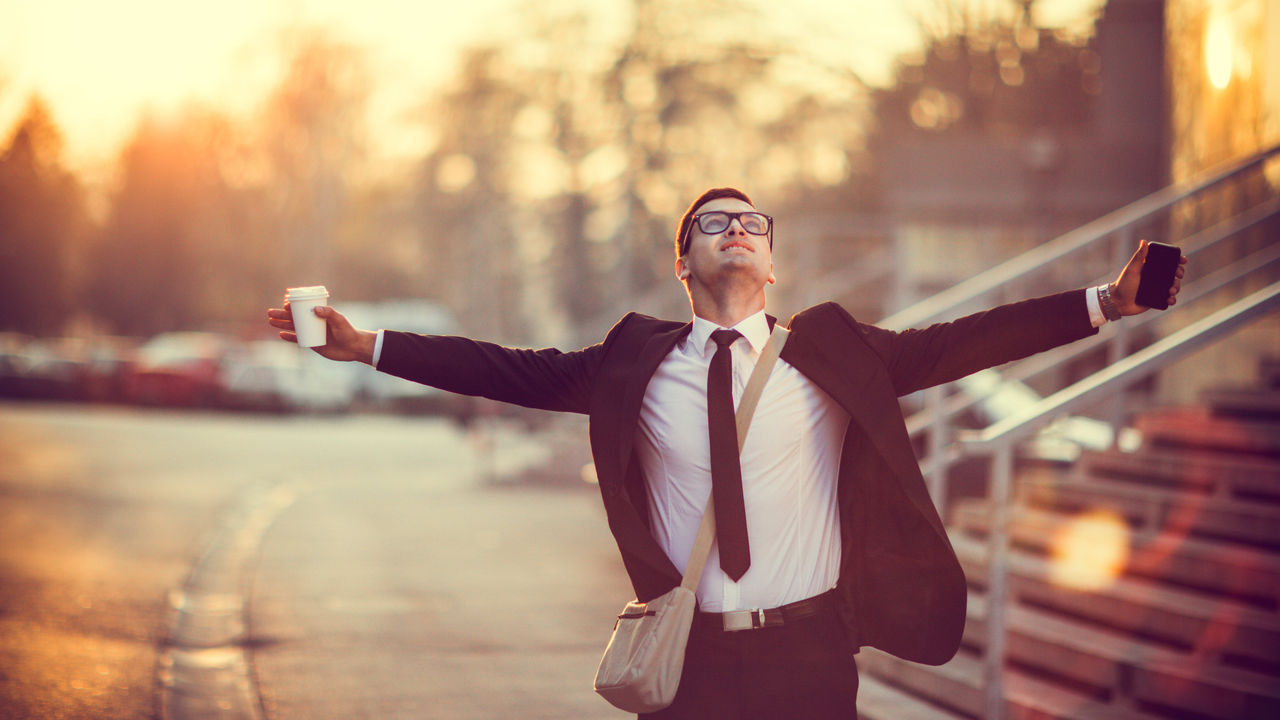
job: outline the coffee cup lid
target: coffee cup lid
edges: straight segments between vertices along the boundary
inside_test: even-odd
[[[318,286],[307,286],[288,288],[285,297],[288,299],[299,299],[321,297],[328,297],[329,293],[324,285]]]

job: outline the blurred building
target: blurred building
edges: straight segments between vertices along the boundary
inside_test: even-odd
[[[898,85],[880,96],[878,147],[886,213],[894,226],[897,281],[885,313],[905,306],[1160,188],[1168,182],[1168,96],[1162,63],[1165,45],[1165,9],[1163,0],[1109,0],[1096,22],[1094,35],[1086,41],[1035,25],[1033,2],[1024,1],[1018,18],[1012,23],[963,28],[953,36],[933,39],[919,64],[902,67]]]
[[[1168,51],[1164,69],[1169,80],[1170,180],[1181,182],[1224,162],[1250,155],[1280,143],[1280,0],[1169,0],[1166,13]],[[1190,402],[1197,388],[1222,383],[1248,384],[1258,376],[1259,359],[1280,357],[1280,317],[1264,318],[1234,335],[1229,342],[1216,345],[1163,372],[1160,391],[1167,398]],[[1280,165],[1273,160],[1262,174],[1195,203],[1186,204],[1173,216],[1171,233],[1185,235],[1218,222],[1263,197],[1275,197],[1280,190]],[[1206,273],[1251,251],[1276,242],[1280,229],[1274,219],[1248,232],[1227,254],[1193,259],[1193,272]],[[1279,279],[1275,271],[1258,273],[1209,299],[1210,306],[1222,306]],[[1172,322],[1184,324],[1199,315],[1171,318]]]

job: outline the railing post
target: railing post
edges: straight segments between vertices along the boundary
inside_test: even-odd
[[[1004,666],[1009,533],[1013,478],[1013,442],[1003,439],[993,453],[990,498],[992,516],[988,540],[986,611],[986,649],[984,657],[984,720],[1004,720],[1003,664]]]
[[[945,513],[946,491],[946,481],[949,464],[946,459],[945,450],[949,432],[949,425],[945,410],[945,395],[944,386],[936,386],[926,389],[926,405],[929,409],[931,420],[927,446],[930,465],[927,481],[929,493],[940,515]]]
[[[1133,226],[1129,225],[1122,229],[1116,236],[1113,247],[1113,267],[1123,268],[1136,248]],[[1122,320],[1116,323],[1108,354],[1108,366],[1113,365],[1128,355],[1130,341],[1128,325]],[[1127,401],[1127,391],[1122,390],[1115,394],[1112,400],[1109,419],[1112,430],[1112,445],[1114,446],[1126,419]]]

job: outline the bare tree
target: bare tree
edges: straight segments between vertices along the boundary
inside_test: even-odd
[[[283,244],[280,260],[289,266],[296,283],[333,277],[336,237],[349,206],[352,178],[360,174],[365,153],[365,113],[371,81],[362,50],[320,31],[301,30],[285,38],[286,66],[280,82],[270,93],[259,121],[257,144],[268,165],[267,187]]]

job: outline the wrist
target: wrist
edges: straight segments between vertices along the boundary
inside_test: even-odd
[[[1110,322],[1118,321],[1122,316],[1115,299],[1115,286],[1113,282],[1102,286],[1097,287],[1099,305],[1105,318]]]
[[[373,331],[362,331],[359,331],[360,341],[356,359],[360,362],[372,366],[374,365],[376,342],[377,344],[378,333]]]

